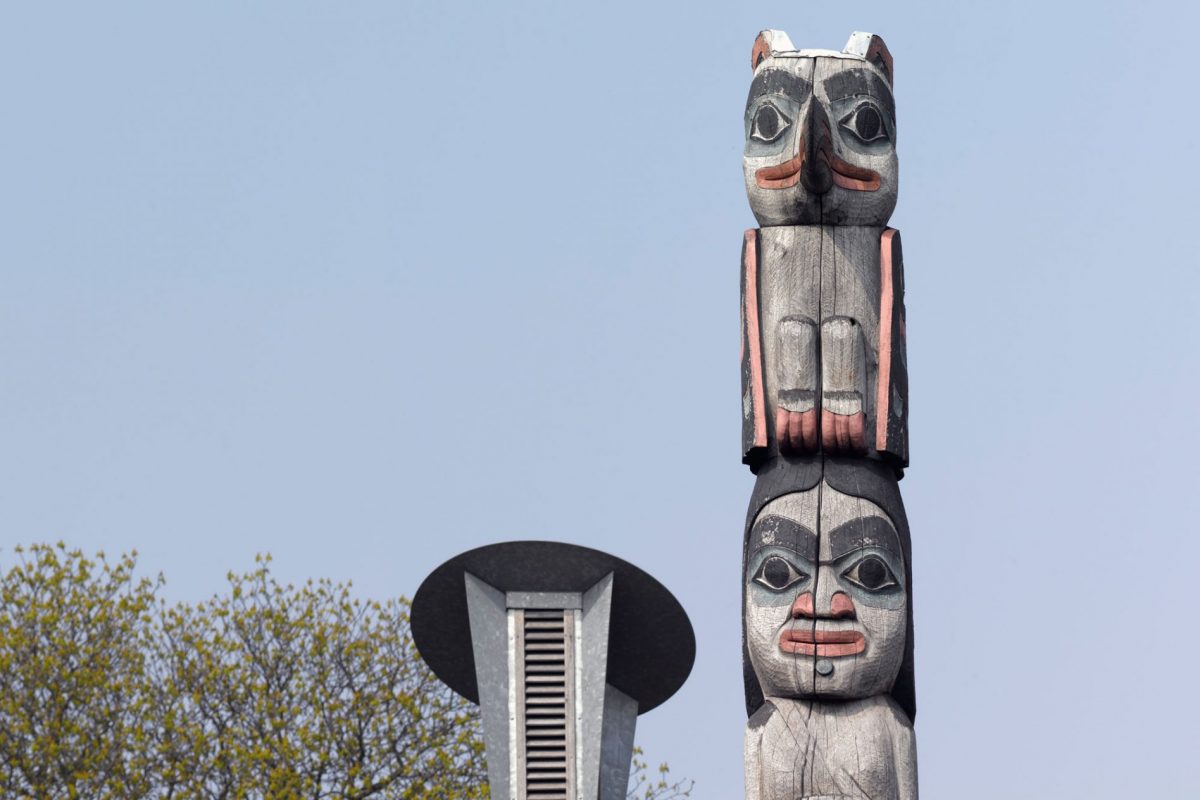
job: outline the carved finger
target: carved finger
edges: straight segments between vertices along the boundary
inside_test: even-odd
[[[788,417],[788,438],[794,450],[801,450],[803,446],[802,439],[802,425],[801,414],[794,412],[789,412]]]
[[[822,409],[821,414],[821,436],[822,444],[825,449],[834,450],[837,446],[834,415],[829,411]]]
[[[779,407],[776,412],[775,428],[778,445],[781,452],[790,452],[792,448],[789,438],[789,413],[785,408]]]
[[[814,408],[804,412],[799,415],[801,424],[800,429],[801,434],[800,440],[804,449],[809,452],[816,451],[818,446],[817,431],[817,412]]]
[[[848,422],[849,438],[851,444],[855,451],[860,452],[866,452],[865,435],[865,414],[861,412],[849,417]]]

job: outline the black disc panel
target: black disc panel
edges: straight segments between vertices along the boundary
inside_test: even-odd
[[[689,619],[675,597],[653,577],[629,563],[600,551],[560,542],[544,541],[518,541],[491,545],[468,551],[444,563],[425,579],[413,599],[411,625],[415,646],[435,674],[455,691],[477,704],[478,697],[464,579],[468,572],[500,591],[584,592],[610,572],[614,574],[609,634],[607,682],[638,702],[638,713],[644,713],[662,703],[677,691],[689,675],[695,656],[695,638]]]

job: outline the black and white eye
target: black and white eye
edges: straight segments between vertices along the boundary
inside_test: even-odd
[[[774,591],[781,591],[809,576],[785,558],[778,556],[771,556],[762,563],[753,577],[754,581]]]
[[[841,126],[852,133],[865,144],[889,139],[882,112],[874,105],[870,103],[863,103],[838,122]]]
[[[844,577],[862,588],[872,592],[880,592],[899,586],[898,581],[890,568],[883,559],[875,555],[867,555],[842,573]]]
[[[760,106],[753,119],[750,136],[754,139],[763,142],[772,142],[779,138],[791,125],[792,121],[772,104],[768,102]]]

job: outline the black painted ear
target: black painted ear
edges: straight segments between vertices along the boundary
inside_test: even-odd
[[[788,35],[781,31],[768,29],[760,32],[754,43],[751,62],[752,69],[756,69],[765,59],[779,52],[791,51],[795,49]]]
[[[885,76],[890,86],[894,86],[894,77],[893,58],[881,36],[865,32],[853,32],[843,51],[844,53],[859,56],[876,66]]]

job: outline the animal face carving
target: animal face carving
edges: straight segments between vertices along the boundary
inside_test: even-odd
[[[763,506],[752,526],[747,551],[745,605],[746,644],[753,667],[765,695],[778,697],[863,698],[890,691],[903,661],[907,621],[907,597],[904,559],[898,534],[887,514],[872,501],[845,495],[823,483],[811,490],[784,495]]]
[[[896,204],[898,173],[891,57],[879,36],[855,33],[844,51],[795,50],[785,34],[777,31],[761,32],[753,50],[754,75],[745,112],[744,180],[752,210],[761,226],[815,224],[884,226]]]

